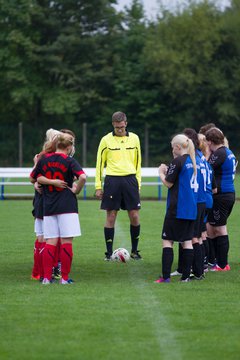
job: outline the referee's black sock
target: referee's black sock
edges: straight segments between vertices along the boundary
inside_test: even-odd
[[[110,228],[104,227],[104,233],[106,245],[107,252],[110,256],[112,254],[113,250],[114,231],[114,228]]]
[[[131,224],[130,225],[130,232],[132,248],[132,252],[136,252],[138,248],[138,244],[140,235],[140,224],[136,226],[135,226]]]
[[[193,249],[182,249],[182,275],[181,280],[185,280],[188,278],[189,278],[193,261]]]
[[[217,239],[217,265],[223,269],[228,263],[228,259],[229,243],[229,239],[228,235],[224,235],[222,236],[218,236]]]
[[[202,274],[203,276],[202,261],[202,252],[201,247],[199,243],[195,243],[194,245],[193,243],[193,255],[194,253],[193,260],[193,267],[192,265],[194,275],[197,277],[201,277]]]
[[[164,279],[166,279],[170,278],[171,268],[173,261],[173,248],[165,247],[167,248],[163,248],[162,255],[162,275]]]

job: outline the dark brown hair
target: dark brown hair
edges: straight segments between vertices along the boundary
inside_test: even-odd
[[[112,122],[118,122],[127,121],[127,117],[125,113],[118,111],[119,112],[115,112],[112,116]]]
[[[183,134],[184,134],[190,139],[191,139],[194,145],[196,151],[199,147],[199,141],[197,132],[194,129],[190,128],[186,128],[183,130]]]
[[[65,133],[70,135],[74,138],[76,138],[75,134],[72,130],[66,129],[63,129],[59,130],[60,132]]]
[[[200,128],[199,133],[205,135],[208,130],[214,127],[215,127],[217,126],[213,123],[208,123],[204,125]]]
[[[215,127],[208,130],[205,135],[207,141],[211,141],[212,143],[216,145],[220,145],[220,144],[224,145],[224,135],[222,131],[218,128]]]

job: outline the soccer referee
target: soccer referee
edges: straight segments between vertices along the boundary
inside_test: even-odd
[[[97,156],[95,186],[97,199],[101,199],[101,209],[106,210],[106,222],[104,228],[104,232],[106,247],[105,260],[111,260],[111,256],[113,251],[113,246],[115,227],[115,223],[119,209],[127,210],[130,221],[130,233],[132,246],[131,251],[131,257],[135,260],[141,259],[141,255],[139,254],[138,245],[140,233],[139,210],[141,208],[139,191],[141,186],[141,151],[139,137],[134,133],[127,131],[127,118],[125,113],[119,111],[114,113],[112,116],[113,131],[104,136],[101,140],[98,149]],[[105,172],[104,187],[102,184],[104,168]]]

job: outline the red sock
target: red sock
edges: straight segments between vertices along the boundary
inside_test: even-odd
[[[61,241],[59,237],[58,242],[56,246],[55,256],[54,263],[54,267],[57,267],[58,265],[59,260],[60,256],[61,245]]]
[[[49,244],[46,243],[43,253],[43,264],[44,274],[44,278],[48,278],[46,279],[51,280],[52,278],[52,269],[53,267],[55,254],[56,246]]]
[[[40,242],[39,244],[38,240],[37,238],[34,244],[34,260],[32,272],[32,276],[35,277],[39,276],[40,275],[39,262],[39,250]]]
[[[68,280],[68,276],[70,272],[71,268],[72,260],[73,256],[72,245],[71,243],[66,243],[61,245],[61,271],[62,277],[64,280]]]
[[[39,251],[39,264],[40,278],[44,278],[43,262],[43,254],[46,243],[45,241],[40,243],[38,244],[40,244]]]

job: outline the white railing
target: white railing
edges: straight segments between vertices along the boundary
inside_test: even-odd
[[[33,168],[8,167],[4,168],[5,167],[0,167],[0,200],[2,200],[13,197],[28,197],[32,198],[34,194],[34,190],[30,193],[6,193],[5,186],[32,186],[32,184],[29,180],[29,176]],[[161,188],[162,184],[159,178],[158,173],[158,168],[147,167],[142,169],[142,186],[158,186],[158,199],[161,200]],[[95,178],[95,168],[84,168],[85,172],[89,178]],[[87,186],[94,186],[94,182],[87,181],[84,187],[83,194],[83,198],[86,199],[87,197]],[[153,177],[157,179],[157,181],[143,181],[147,177]],[[28,181],[12,181],[12,179],[28,179]]]

